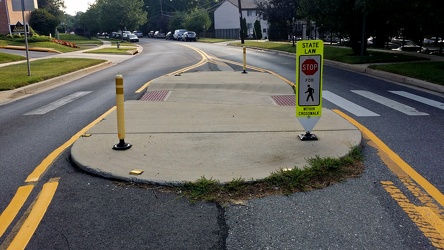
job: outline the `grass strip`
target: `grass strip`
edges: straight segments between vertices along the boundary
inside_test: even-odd
[[[182,186],[174,187],[166,187],[146,184],[122,182],[114,182],[119,186],[133,186],[141,188],[157,190],[164,192],[174,192],[188,198],[193,203],[201,201],[215,202],[222,205],[229,203],[242,203],[247,200],[272,195],[289,195],[296,192],[300,192],[324,188],[343,181],[349,178],[355,178],[361,176],[364,170],[363,163],[363,155],[360,147],[356,146],[351,148],[350,152],[346,156],[339,158],[324,158],[316,157],[306,160],[309,165],[301,169],[296,167],[292,169],[283,169],[273,173],[268,177],[262,180],[256,181],[246,181],[241,178],[235,179],[230,182],[223,184],[216,180],[203,177],[194,182],[186,182]]]
[[[16,55],[5,53],[0,52],[0,64],[3,63],[13,62],[17,61],[26,60],[26,57],[20,56],[21,55]]]
[[[209,38],[199,38],[198,40],[199,42],[210,43],[216,43],[225,42],[234,41],[230,39],[225,39]]]
[[[43,59],[30,62],[31,76],[28,76],[27,63],[23,63],[2,67],[0,67],[0,91],[16,89],[30,84],[42,81],[76,71],[85,68],[105,62],[105,60],[76,58],[53,58],[49,59]]]
[[[369,67],[373,69],[380,70],[410,77],[423,80],[429,82],[437,84],[444,86],[444,62],[417,62],[413,63],[411,62],[409,63],[386,64],[382,65],[370,65]]]
[[[126,55],[130,55],[134,53],[131,52],[137,49],[135,48],[130,48],[120,47],[119,49],[111,47],[107,48],[105,48],[94,50],[90,50],[83,53],[87,53],[106,54],[118,54],[122,55],[122,54]]]
[[[362,57],[359,55],[354,55],[352,49],[347,47],[341,47],[325,45],[324,48],[324,58],[330,60],[351,64],[383,63],[403,62],[428,60],[428,59],[416,56],[403,54],[394,52],[386,52],[370,50],[367,50],[367,54]],[[249,41],[245,41],[244,45],[238,42],[230,44],[237,46],[244,46],[265,49],[276,50],[291,53],[296,53],[296,47],[297,46],[293,47],[292,43],[286,42],[265,42]]]

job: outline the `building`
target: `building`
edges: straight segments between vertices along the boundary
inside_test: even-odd
[[[231,39],[240,39],[240,22],[239,15],[238,0],[224,0],[214,12],[214,20],[215,36],[216,38]],[[252,38],[254,30],[254,23],[258,20],[260,21],[262,32],[262,39],[268,39],[268,22],[262,19],[259,14],[257,10],[257,6],[254,0],[241,0],[242,14],[242,18],[246,18],[247,27],[247,31],[248,37]]]
[[[5,34],[24,33],[22,10],[16,11],[13,10],[16,3],[20,3],[20,1],[10,0],[0,0],[0,34],[7,35]],[[27,0],[25,3],[26,9],[30,9],[27,7],[33,5],[31,9],[35,9],[34,8],[36,1],[32,0],[31,1]],[[25,21],[27,24],[31,15],[31,11],[24,11]],[[14,1],[14,6],[13,4]]]

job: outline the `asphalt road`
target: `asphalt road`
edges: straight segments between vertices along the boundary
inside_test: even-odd
[[[440,242],[430,240],[430,234],[405,212],[381,182],[389,181],[403,192],[413,204],[419,206],[423,201],[409,191],[403,180],[390,170],[372,146],[363,144],[366,170],[362,177],[319,190],[284,196],[272,196],[260,199],[253,199],[239,205],[219,206],[213,203],[200,202],[193,204],[178,194],[161,192],[157,187],[139,187],[89,175],[72,166],[68,150],[62,153],[38,182],[16,217],[0,238],[0,249],[6,248],[13,239],[27,215],[26,211],[42,189],[43,185],[57,177],[58,187],[54,197],[35,233],[27,245],[27,249],[400,249],[435,249]],[[48,155],[84,127],[114,105],[114,77],[118,72],[125,76],[125,99],[137,99],[140,95],[133,93],[149,80],[196,63],[201,59],[200,55],[191,49],[169,41],[142,38],[140,44],[145,48],[142,53],[123,63],[82,78],[76,81],[5,105],[0,106],[0,166],[0,178],[2,185],[0,192],[0,208],[3,212],[17,191],[31,171]],[[404,91],[444,104],[442,96],[331,67],[324,66],[324,90],[340,96],[373,112],[379,116],[364,116],[360,113],[347,111],[331,94],[328,100],[324,100],[324,107],[341,110],[370,129],[409,164],[442,192],[442,166],[443,110],[401,96],[388,91]],[[294,82],[295,57],[257,51],[248,51],[248,64],[273,71]],[[227,65],[240,72],[241,49],[218,45],[187,43],[214,57],[231,61]],[[402,103],[428,115],[408,115],[356,93],[367,95],[376,94]],[[81,97],[56,109],[40,115],[28,115],[37,109],[62,98],[80,92]],[[216,70],[210,63],[193,70]],[[438,205],[437,211],[442,213],[442,207]]]

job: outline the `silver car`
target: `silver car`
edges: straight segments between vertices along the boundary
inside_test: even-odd
[[[197,39],[196,33],[192,31],[189,31],[185,32],[182,36],[182,41],[196,41]]]

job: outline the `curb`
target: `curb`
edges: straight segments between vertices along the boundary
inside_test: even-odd
[[[53,53],[62,54],[62,52],[52,49],[47,48],[31,47],[33,48],[28,48],[28,51],[33,51],[44,52]],[[0,46],[0,48],[8,49],[19,50],[26,50],[26,48],[22,46],[13,46],[9,45],[7,46]]]
[[[325,60],[327,65],[360,73],[363,73],[375,77],[399,83],[434,91],[440,93],[444,93],[444,86],[437,84],[431,83],[426,81],[400,75],[388,72],[372,69],[365,65],[359,65],[347,64],[339,62],[329,60]]]

